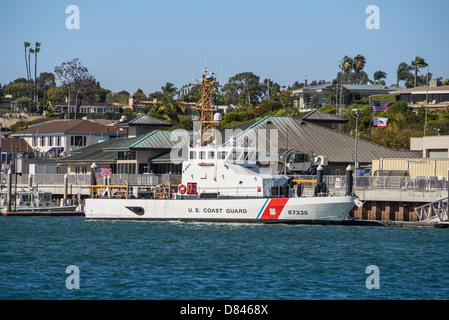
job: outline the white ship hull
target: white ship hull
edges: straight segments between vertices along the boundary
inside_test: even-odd
[[[348,214],[354,205],[355,196],[347,196],[343,197],[282,198],[224,199],[162,199],[86,199],[85,214],[86,219],[136,219],[163,220],[235,222],[286,223],[332,223],[341,222]]]

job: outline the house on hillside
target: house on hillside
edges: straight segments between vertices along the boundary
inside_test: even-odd
[[[28,144],[39,153],[53,153],[61,155],[69,155],[74,151],[104,141],[121,137],[126,137],[127,134],[125,130],[111,126],[107,126],[88,120],[53,120],[55,121],[46,122],[34,125],[24,130],[13,133],[9,136],[25,139]]]
[[[122,111],[122,107],[113,104],[103,103],[83,103],[78,109],[77,113],[81,114],[86,113],[119,113]],[[53,113],[76,113],[75,103],[73,100],[70,105],[67,102],[63,103],[56,103],[52,105],[52,109]]]
[[[292,91],[293,105],[300,110],[316,108],[319,108],[330,104],[331,97],[335,97],[337,94],[340,95],[341,88],[333,86],[328,83],[307,87]],[[343,104],[348,105],[353,104],[354,102],[363,98],[367,98],[371,95],[384,94],[388,94],[396,90],[396,88],[381,86],[383,85],[371,84],[362,85],[358,84],[344,84],[342,89],[344,97]]]
[[[7,95],[4,97],[0,97],[0,110],[15,111],[16,111],[15,106],[15,102],[16,98],[13,98],[12,95]]]
[[[420,107],[426,105],[430,107],[449,107],[449,85],[442,85],[442,82],[439,80],[429,81],[429,86],[424,86],[412,88],[397,90],[389,92],[392,94],[398,95],[398,100],[406,102],[413,107]]]

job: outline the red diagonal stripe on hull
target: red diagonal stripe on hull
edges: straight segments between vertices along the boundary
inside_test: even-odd
[[[288,198],[273,198],[275,199],[271,199],[260,218],[261,219],[278,219],[278,218],[286,204],[288,200]]]

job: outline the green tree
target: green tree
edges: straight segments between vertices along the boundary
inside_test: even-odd
[[[343,59],[341,66],[342,71],[346,74],[350,74],[353,69],[353,59],[348,56],[344,56]]]
[[[49,72],[42,72],[37,79],[37,86],[41,88],[45,92],[51,88],[56,86],[55,77],[55,76],[53,73]]]
[[[47,99],[53,104],[57,103],[61,103],[65,101],[65,99],[68,95],[68,90],[66,87],[62,87],[58,86],[59,87],[53,87],[48,89],[46,92]]]
[[[5,94],[11,95],[15,98],[23,97],[28,96],[29,99],[29,87],[27,83],[25,82],[12,82],[10,83],[4,87],[3,92]]]
[[[110,97],[106,100],[109,103],[118,103],[123,106],[129,104],[129,100],[130,94],[125,90],[123,90],[117,93],[111,93]]]
[[[343,57],[342,62],[339,67],[342,71],[337,74],[337,78],[332,82],[339,83],[341,82],[345,84],[358,84],[365,83],[369,81],[368,75],[363,70],[366,64],[366,60],[364,56],[358,54],[353,58],[346,56]]]
[[[76,119],[79,107],[81,105],[83,97],[89,95],[90,90],[99,85],[94,76],[89,73],[88,69],[84,66],[82,64],[78,58],[76,58],[70,61],[64,62],[59,66],[55,67],[54,71],[59,80],[61,81],[62,85],[68,88],[69,98],[69,102],[73,93],[75,100],[75,119]]]
[[[135,99],[135,100],[139,101],[143,101],[146,100],[146,96],[142,89],[139,88],[133,95]]]
[[[365,57],[359,54],[353,58],[353,68],[355,73],[359,73],[360,72],[364,69],[366,62],[366,61]]]
[[[179,123],[179,115],[183,115],[185,112],[181,105],[174,98],[178,93],[177,88],[171,83],[166,83],[166,85],[161,88],[162,92],[161,101],[157,103],[156,107],[148,112],[148,115],[157,117],[165,120],[171,122]]]
[[[375,82],[376,80],[376,82],[383,79],[386,79],[387,74],[383,71],[379,71],[381,70],[375,72],[373,78]]]
[[[420,69],[428,66],[428,64],[426,63],[424,58],[417,56],[416,56],[414,61],[411,62],[411,64],[414,68],[414,85],[416,88],[417,84],[417,80],[419,68]]]
[[[398,66],[396,75],[397,77],[396,87],[399,88],[399,82],[402,81],[406,81],[410,79],[413,79],[413,75],[411,72],[413,69],[413,67],[404,62],[401,62]]]
[[[15,107],[16,107],[25,111],[28,112],[30,111],[32,104],[32,102],[30,98],[26,96],[22,96],[15,100]]]
[[[227,83],[222,87],[226,100],[233,104],[246,105],[253,105],[258,104],[263,93],[263,86],[259,83],[260,77],[251,72],[244,72],[235,75],[229,79]]]

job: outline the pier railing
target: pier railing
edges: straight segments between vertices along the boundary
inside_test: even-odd
[[[448,182],[445,178],[433,176],[401,177],[394,176],[361,176],[356,179],[355,187],[358,189],[385,189],[408,190],[448,190]],[[344,192],[346,184],[346,177],[337,175],[325,175],[323,178],[329,189],[337,193]],[[303,184],[304,188],[314,188],[317,182],[316,179],[317,179],[316,175],[310,176],[300,175],[302,176],[294,176],[295,180]]]

